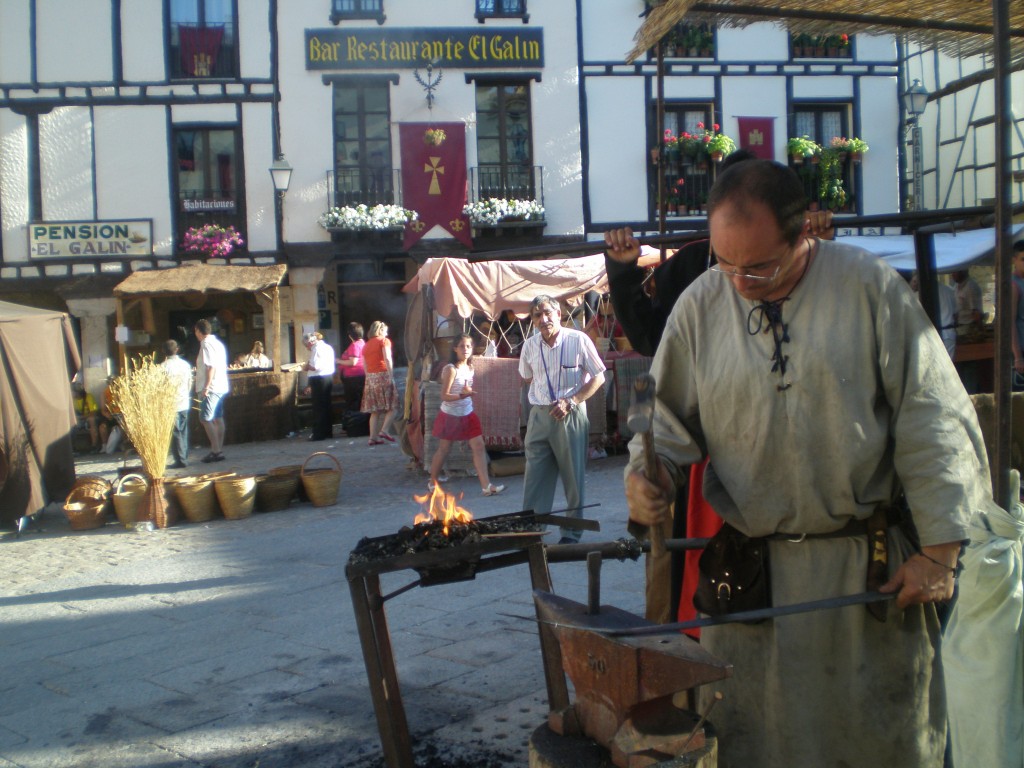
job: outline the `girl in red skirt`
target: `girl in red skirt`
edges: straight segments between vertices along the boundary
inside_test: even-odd
[[[437,485],[440,472],[453,441],[468,441],[473,455],[473,462],[485,496],[495,495],[504,491],[504,486],[490,484],[487,469],[487,462],[480,421],[473,411],[473,386],[474,370],[472,365],[473,343],[471,336],[464,334],[455,339],[452,348],[450,362],[441,372],[440,389],[441,404],[439,413],[433,425],[432,433],[440,442],[431,464],[431,490]]]

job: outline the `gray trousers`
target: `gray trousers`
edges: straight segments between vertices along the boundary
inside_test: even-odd
[[[589,438],[589,419],[584,406],[571,411],[561,423],[549,415],[550,406],[535,406],[530,411],[525,442],[525,467],[523,509],[545,514],[551,512],[557,479],[561,478],[569,511],[565,514],[570,517],[582,517],[586,461]],[[579,541],[582,532],[578,530],[561,529],[561,536]]]

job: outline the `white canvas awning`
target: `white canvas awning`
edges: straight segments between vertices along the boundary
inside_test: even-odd
[[[940,274],[966,268],[974,264],[994,261],[995,229],[990,228],[952,233],[939,233],[934,236],[936,269]],[[882,258],[900,272],[913,272],[916,267],[913,235],[839,236],[837,242],[862,248]],[[1024,223],[1012,227],[1015,239],[1024,229]]]

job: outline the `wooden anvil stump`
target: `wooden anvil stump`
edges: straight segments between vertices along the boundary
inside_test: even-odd
[[[546,592],[534,591],[538,619],[551,627],[558,639],[563,669],[574,685],[577,700],[568,708],[549,714],[549,726],[557,735],[585,735],[607,748],[615,765],[621,768],[644,768],[664,762],[686,750],[696,750],[704,746],[703,732],[692,733],[699,720],[695,714],[674,706],[673,694],[729,677],[733,666],[713,656],[684,634],[644,636],[607,636],[604,631],[651,626],[650,621],[612,606],[603,606],[594,614],[584,605]]]

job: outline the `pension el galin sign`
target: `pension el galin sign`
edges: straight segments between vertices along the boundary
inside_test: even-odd
[[[126,220],[48,222],[33,222],[28,225],[28,241],[30,258],[49,258],[106,257],[118,257],[151,256],[153,252],[152,219],[130,219]]]
[[[481,30],[458,28],[306,29],[306,68],[312,70],[388,69],[425,67],[478,68],[543,67],[543,29],[510,27]]]

